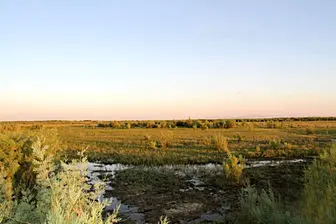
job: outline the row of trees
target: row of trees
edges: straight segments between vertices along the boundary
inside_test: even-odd
[[[97,123],[97,127],[103,128],[101,127],[108,127],[118,129],[122,129],[127,128],[125,129],[134,128],[192,128],[196,129],[199,128],[203,129],[214,128],[233,128],[237,126],[236,120],[195,120],[189,119],[189,120],[167,121],[116,121],[101,123]]]

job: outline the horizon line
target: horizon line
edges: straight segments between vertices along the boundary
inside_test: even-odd
[[[193,117],[185,118],[161,119],[140,119],[142,118],[136,119],[40,119],[42,120],[38,119],[16,120],[4,120],[0,119],[0,122],[51,122],[55,121],[59,122],[64,121],[70,122],[71,121],[165,121],[186,120],[190,120],[188,119],[195,120],[221,120],[248,119],[278,119],[305,118],[336,118],[336,115],[332,116],[251,116],[228,117],[218,118],[191,118]]]

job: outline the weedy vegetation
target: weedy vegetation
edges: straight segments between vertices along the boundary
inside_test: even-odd
[[[275,196],[274,192],[270,189],[268,191],[262,190],[260,192],[255,188],[251,186],[248,186],[242,190],[241,203],[241,207],[242,211],[239,217],[239,223],[309,223],[336,223],[336,197],[335,193],[336,189],[336,175],[335,171],[336,165],[336,144],[333,144],[331,148],[323,150],[319,158],[314,161],[312,165],[305,170],[304,179],[305,183],[299,200],[293,205],[287,203],[278,196]]]
[[[120,220],[117,217],[118,210],[115,210],[112,215],[103,220],[102,215],[103,210],[107,202],[100,202],[97,199],[103,190],[103,185],[99,182],[93,186],[93,191],[87,182],[86,173],[86,168],[87,160],[83,157],[79,160],[74,160],[67,164],[61,161],[56,161],[54,157],[57,150],[57,143],[49,145],[47,139],[42,132],[36,135],[29,136],[13,133],[9,135],[1,135],[0,142],[1,151],[0,162],[0,200],[1,204],[0,209],[0,223],[116,223]]]

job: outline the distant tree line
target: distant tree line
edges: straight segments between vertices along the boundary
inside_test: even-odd
[[[145,121],[120,121],[102,122],[97,124],[97,127],[104,128],[110,127],[111,128],[119,129],[140,128],[192,128],[196,129],[199,128],[203,129],[216,128],[232,128],[236,127],[236,120],[195,120],[189,119],[187,120],[161,120],[153,121],[155,120],[149,121],[151,120]]]
[[[176,120],[148,120],[118,121],[106,121],[98,123],[96,126],[100,128],[128,129],[131,128],[180,128],[207,129],[224,128],[226,129],[238,127],[254,127],[279,128],[283,127],[284,123],[296,122],[305,121],[336,121],[336,117],[303,117],[299,118],[269,118],[247,119],[198,119]]]

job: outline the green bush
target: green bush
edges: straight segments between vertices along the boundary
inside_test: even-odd
[[[242,212],[239,214],[237,223],[253,223],[264,224],[275,223],[279,224],[292,223],[303,223],[301,219],[292,214],[290,208],[285,207],[284,203],[280,199],[280,198],[275,196],[271,189],[267,191],[263,190],[259,193],[254,187],[248,186],[242,190],[241,199],[241,208]]]
[[[231,128],[235,128],[236,126],[236,121],[234,120],[226,120],[224,124],[224,128],[228,129]]]
[[[223,167],[224,173],[226,177],[226,178],[230,179],[235,183],[239,183],[241,179],[241,177],[245,164],[244,160],[242,157],[242,156],[237,157],[229,153],[228,156],[228,158],[224,160],[222,165]]]
[[[55,146],[47,144],[50,140],[43,136],[39,136],[35,135],[26,137],[20,135],[10,136],[1,136],[0,147],[1,156],[0,177],[0,223],[90,223],[115,223],[120,219],[117,219],[117,210],[109,217],[104,220],[102,218],[102,211],[107,202],[100,202],[96,200],[103,190],[103,184],[99,183],[94,186],[94,191],[90,191],[91,186],[87,184],[86,159],[75,160],[68,164],[56,162],[54,154]],[[29,184],[22,181],[12,181],[21,179],[26,180],[25,176],[29,176]],[[19,171],[22,165],[27,168],[27,172]],[[5,159],[2,155],[10,155]]]
[[[305,179],[306,183],[304,187],[302,198],[300,205],[301,209],[300,212],[305,218],[313,223],[336,223],[336,156],[336,144],[333,144],[331,149],[325,150],[320,156],[320,160],[316,160],[305,172]]]
[[[242,212],[238,215],[239,219],[238,223],[285,223],[328,224],[336,223],[336,146],[334,143],[331,148],[324,151],[320,156],[320,160],[315,160],[311,166],[305,171],[305,182],[303,192],[296,207],[292,207],[287,205],[277,197],[275,197],[274,193],[270,190],[267,192],[263,190],[259,194],[254,187],[249,186],[243,190],[241,198],[241,206]]]
[[[158,144],[156,140],[152,140],[148,142],[148,147],[151,149],[157,149]]]

